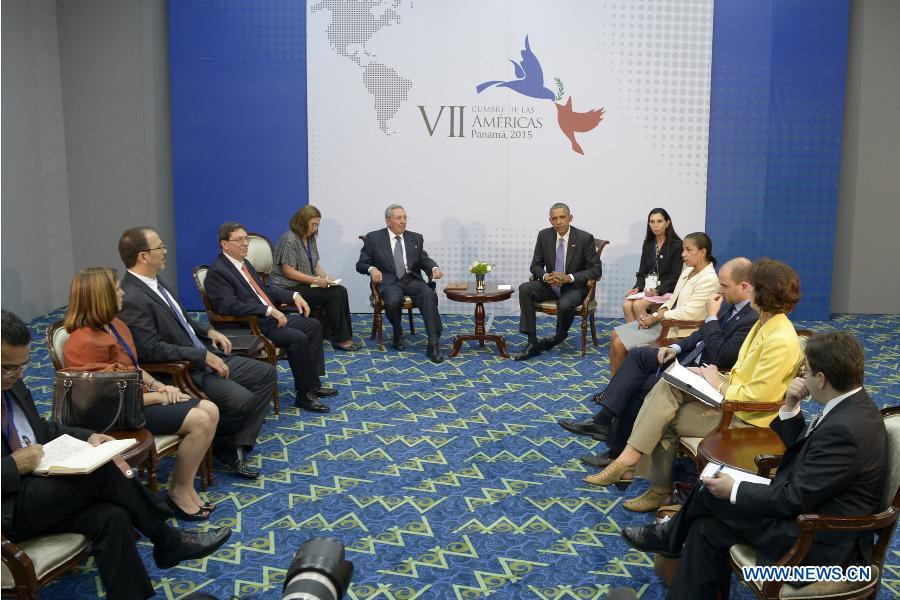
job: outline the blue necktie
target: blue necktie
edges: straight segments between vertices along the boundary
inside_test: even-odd
[[[679,362],[683,365],[691,365],[699,362],[705,343],[702,339],[697,344],[693,350]],[[737,308],[733,307],[726,318],[724,319],[723,324],[728,322],[738,314]]]
[[[405,263],[403,253],[403,248],[400,236],[395,234],[395,245],[393,251],[393,256],[395,265],[395,271],[398,278],[403,278],[405,274]]]
[[[555,271],[562,273],[566,272],[565,271],[564,259],[565,253],[565,242],[564,238],[560,238],[556,249],[555,264]],[[558,298],[561,294],[561,287],[558,285],[551,285],[552,289]]]
[[[198,338],[190,325],[186,320],[182,312],[171,297],[167,291],[161,284],[157,283],[159,289],[163,298],[166,302],[190,338],[195,347],[200,348],[205,350],[206,348],[204,344]]]

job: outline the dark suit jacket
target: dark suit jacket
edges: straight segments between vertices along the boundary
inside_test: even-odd
[[[264,318],[268,307],[261,302],[250,284],[244,279],[243,275],[224,254],[220,254],[208,270],[205,282],[205,291],[214,311],[224,315],[237,316],[255,315]],[[248,268],[250,275],[275,305],[293,303],[293,293],[271,285],[263,284],[256,270],[245,258],[244,263]]]
[[[392,285],[404,275],[395,273],[393,254],[393,247],[388,237],[389,232],[386,227],[366,234],[365,239],[356,268],[359,273],[367,275],[370,267],[374,266],[382,273],[383,278],[379,289]],[[411,231],[405,231],[403,235],[403,242],[405,247],[407,268],[410,275],[422,281],[430,281],[433,268],[438,267],[437,263],[429,257],[424,248],[424,239],[422,235]],[[423,271],[427,274],[427,279],[422,277]]]
[[[730,369],[736,362],[741,346],[758,318],[758,314],[749,303],[742,308],[737,317],[724,324],[721,322],[731,310],[733,306],[723,302],[716,319],[703,324],[699,329],[683,340],[676,342],[681,349],[680,357],[684,357],[695,349],[697,344],[702,340],[704,344],[701,356],[704,363],[715,365],[721,369]]]
[[[196,348],[174,313],[158,294],[139,279],[127,271],[120,285],[125,293],[123,308],[118,317],[130,327],[138,353],[138,363],[165,362],[183,360],[189,361],[194,369],[205,369],[205,361],[207,349]],[[203,341],[210,327],[190,318],[180,305],[176,304],[198,337]],[[158,277],[157,283],[167,290],[176,301],[175,296]]]
[[[565,273],[574,276],[574,282],[562,286],[563,291],[570,287],[586,289],[588,279],[599,279],[602,274],[602,265],[596,251],[596,247],[593,235],[570,226],[570,230],[566,258]],[[557,232],[552,228],[546,228],[539,232],[530,269],[532,276],[537,280],[541,280],[544,274],[555,271]]]
[[[657,264],[658,276],[660,281],[656,292],[660,295],[673,292],[683,267],[683,262],[681,256],[683,248],[681,239],[667,239],[660,250],[660,257]],[[655,238],[643,242],[641,258],[634,288],[641,291],[645,288],[645,276],[650,273],[653,267],[655,248]]]
[[[882,416],[865,391],[861,390],[842,401],[824,417],[812,433],[804,438],[806,423],[802,413],[788,420],[775,419],[770,426],[784,441],[786,449],[773,482],[769,485],[741,483],[738,490],[735,509],[749,517],[761,517],[761,527],[781,534],[798,535],[799,531],[794,519],[798,514],[811,513],[834,515],[863,515],[878,512],[884,485],[887,454],[887,436]],[[871,564],[873,542],[871,533],[841,532],[818,533],[804,563],[813,565]],[[756,544],[761,557],[770,564],[788,549],[776,544]]]
[[[83,440],[87,440],[93,432],[81,428],[64,426],[52,421],[48,422],[39,416],[31,394],[20,378],[10,390],[16,401],[16,410],[22,409],[35,435],[36,443],[44,444],[64,434]],[[30,475],[20,476],[16,467],[15,462],[11,455],[13,451],[3,437],[2,451],[2,531],[11,531],[12,516],[15,497],[22,487],[24,480]]]

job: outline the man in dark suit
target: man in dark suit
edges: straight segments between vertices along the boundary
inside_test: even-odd
[[[659,525],[625,528],[621,535],[634,547],[643,551],[682,555],[667,598],[711,598],[730,577],[729,547],[747,542],[757,548],[759,565],[771,565],[792,547],[800,531],[795,519],[798,514],[860,515],[879,511],[886,474],[887,437],[882,415],[863,389],[864,364],[863,349],[854,336],[847,332],[832,332],[814,335],[807,343],[805,377],[795,379],[787,389],[784,406],[770,426],[782,439],[786,448],[771,485],[736,481],[722,473],[695,486],[681,510],[669,521]],[[872,533],[837,531],[818,533],[803,561],[803,565],[871,565],[873,544]],[[808,394],[824,408],[808,424],[800,411],[800,399]]]
[[[226,542],[232,531],[228,528],[214,528],[202,533],[183,532],[167,525],[166,520],[172,516],[171,511],[141,483],[132,479],[128,465],[119,457],[87,475],[45,477],[32,475],[43,455],[43,445],[64,434],[97,445],[114,439],[108,436],[43,420],[39,416],[30,392],[20,377],[28,361],[31,337],[28,328],[16,315],[4,310],[0,319],[0,342],[2,354],[2,420],[3,436],[2,459],[2,533],[14,542],[49,533],[79,533],[87,537],[108,597],[127,599],[154,597],[154,590],[143,563],[136,550],[132,532],[134,527],[154,542],[154,560],[160,568],[170,568],[182,561],[208,556]]]
[[[253,266],[246,258],[249,247],[249,241],[245,227],[238,222],[226,222],[219,228],[218,239],[222,251],[208,271],[205,282],[206,293],[215,312],[232,316],[258,315],[261,332],[277,346],[287,349],[287,357],[294,378],[296,394],[295,406],[307,411],[323,413],[329,411],[329,407],[319,401],[319,397],[335,396],[338,391],[321,386],[320,376],[325,374],[321,323],[309,317],[310,307],[298,292],[291,292],[263,283]],[[289,303],[294,304],[301,313],[287,316],[275,307]]]
[[[442,327],[433,280],[441,279],[443,273],[435,261],[430,258],[424,248],[422,234],[407,231],[407,217],[404,207],[392,203],[385,211],[385,221],[387,228],[367,233],[356,268],[359,273],[368,274],[379,289],[384,302],[386,315],[393,328],[393,345],[396,350],[404,349],[402,322],[402,307],[404,295],[411,297],[422,315],[428,338],[427,355],[435,364],[444,361],[439,345]],[[429,284],[422,276],[421,271],[427,272]]]
[[[245,455],[253,446],[266,414],[268,404],[273,395],[277,381],[275,368],[263,362],[230,355],[231,342],[220,332],[189,317],[170,290],[157,276],[165,267],[166,249],[157,233],[149,227],[136,227],[123,232],[119,242],[119,253],[127,269],[121,285],[125,295],[123,308],[119,316],[130,327],[138,353],[139,362],[188,361],[191,365],[190,375],[195,384],[218,406],[221,415],[213,445],[216,456],[239,476],[256,480],[260,474],[247,466]],[[209,346],[200,339],[208,339]]]
[[[600,409],[593,418],[581,421],[559,420],[560,426],[573,433],[607,441],[609,451],[600,457],[588,453],[581,460],[590,466],[604,468],[624,449],[643,400],[655,385],[668,385],[659,382],[662,373],[674,359],[685,366],[713,364],[729,370],[737,359],[741,346],[758,318],[758,314],[750,304],[751,289],[749,278],[752,262],[742,256],[724,263],[719,273],[721,292],[707,300],[707,316],[703,325],[691,335],[678,343],[664,348],[638,347],[629,352],[625,360],[605,390],[594,395],[593,399],[600,404]]]
[[[526,334],[528,341],[525,350],[514,358],[517,360],[525,360],[553,347],[565,339],[575,316],[575,307],[580,305],[586,293],[588,279],[600,279],[602,270],[593,235],[570,226],[573,216],[566,204],[556,203],[550,207],[549,219],[551,227],[539,232],[530,269],[534,279],[519,286],[520,316],[520,332]],[[535,304],[547,300],[557,300],[557,322],[555,336],[538,341],[536,335]]]

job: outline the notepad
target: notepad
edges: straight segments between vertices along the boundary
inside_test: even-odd
[[[704,468],[700,475],[701,478],[710,478],[715,477],[716,473],[723,473],[728,475],[733,478],[736,482],[746,482],[767,485],[771,485],[771,480],[729,465],[720,464],[713,462],[709,462]]]
[[[469,287],[467,282],[448,282],[445,289],[454,290],[465,290]]]
[[[60,475],[86,474],[92,472],[104,464],[136,445],[138,441],[133,438],[109,441],[94,447],[89,443],[65,434],[43,445],[44,454],[38,466],[34,471],[35,474]]]
[[[663,378],[667,383],[709,405],[715,407],[719,407],[724,400],[724,396],[720,393],[701,376],[695,373],[690,371],[675,360],[666,370],[663,374]]]
[[[330,285],[331,286],[338,285],[341,283],[342,279],[338,278],[339,279],[326,279]],[[317,284],[311,284],[310,287],[315,288],[320,287],[324,287]]]
[[[512,285],[504,284],[496,286],[498,287],[496,288],[501,291],[507,290],[511,290],[512,289]]]

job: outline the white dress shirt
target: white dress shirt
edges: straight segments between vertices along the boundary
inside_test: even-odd
[[[557,249],[561,239],[563,242],[563,267],[559,271],[564,272],[566,262],[569,238],[571,231],[571,226],[563,237],[558,234],[555,240],[554,251],[554,261],[555,259],[556,249]],[[574,282],[574,276],[569,274],[569,283]],[[541,279],[546,282],[546,273]],[[552,270],[556,270],[556,265],[553,266]]]

